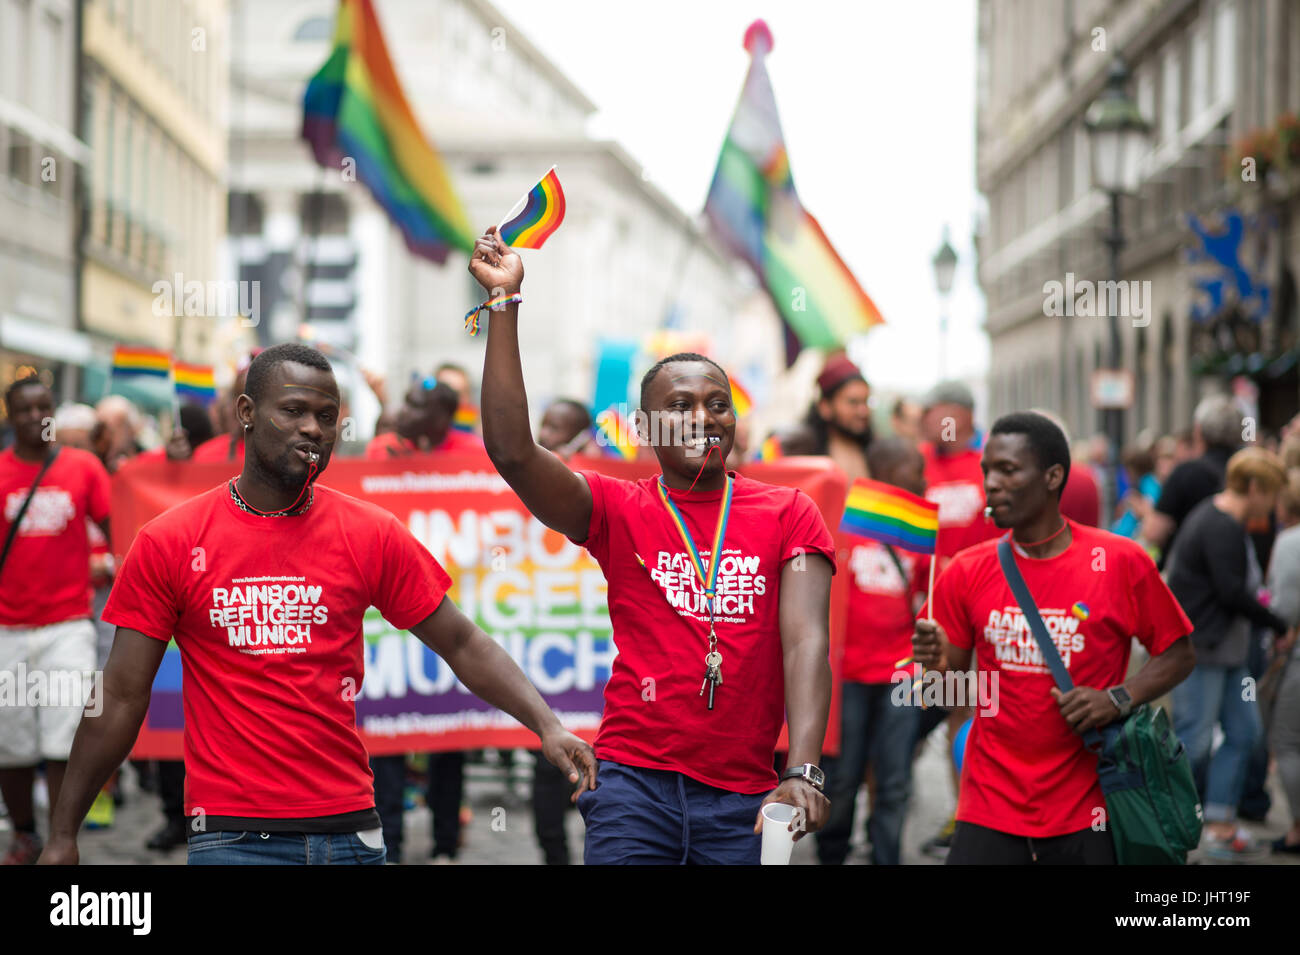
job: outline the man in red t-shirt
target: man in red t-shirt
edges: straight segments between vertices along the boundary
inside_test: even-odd
[[[491,312],[483,377],[482,406],[485,444],[497,470],[541,522],[588,548],[605,573],[617,655],[605,691],[605,709],[596,742],[602,784],[577,800],[587,826],[586,863],[759,863],[759,807],[771,801],[795,806],[804,830],[820,829],[827,811],[818,762],[829,710],[828,611],[835,547],[822,517],[805,493],[744,478],[724,469],[737,424],[729,381],[718,366],[699,355],[673,355],[655,364],[642,380],[641,411],[652,417],[638,429],[649,437],[663,474],[634,482],[569,469],[561,459],[536,444],[531,433],[518,344],[518,299]],[[469,270],[492,296],[517,296],[524,276],[521,260],[491,228],[476,244]],[[779,780],[773,768],[776,741],[788,716],[791,769]]]
[[[110,498],[109,474],[94,453],[55,444],[54,407],[51,392],[36,376],[17,381],[6,391],[5,400],[16,442],[0,454],[0,541],[7,552],[0,560],[0,674],[7,675],[18,689],[15,699],[0,707],[0,789],[15,831],[4,865],[36,862],[40,849],[33,808],[32,790],[36,765],[44,761],[51,807],[59,796],[74,735],[96,671],[95,630],[90,618],[91,607],[89,522],[107,532]]]
[[[442,657],[472,693],[511,714],[540,737],[544,755],[567,771],[570,781],[594,788],[596,767],[592,748],[564,729],[509,655],[443,596],[452,581],[431,555],[390,512],[313,483],[327,466],[338,435],[339,392],[328,361],[317,351],[297,343],[269,347],[253,361],[237,409],[248,451],[241,475],[172,509],[142,527],[124,562],[103,617],[119,627],[105,674],[104,716],[80,722],[43,862],[70,863],[77,861],[76,831],[101,784],[128,753],[146,713],[152,683],[170,637],[174,634],[183,662],[187,815],[196,816],[190,841],[190,864],[384,863],[385,854],[367,756],[356,726],[355,697],[364,676],[362,617],[372,604],[398,629],[408,629]]]
[[[869,539],[851,535],[852,547],[847,567],[851,581],[847,629],[841,667],[841,752],[826,768],[830,818],[816,840],[821,864],[842,864],[847,857],[854,824],[856,795],[869,762],[874,774],[868,829],[874,865],[899,865],[901,836],[911,785],[912,755],[921,709],[911,704],[912,667],[903,672],[895,665],[911,656],[911,640],[916,609],[923,600],[928,581],[929,558]],[[894,437],[875,440],[868,449],[866,462],[873,479],[897,486],[917,495],[924,495],[924,459],[912,441]]]
[[[994,425],[983,454],[986,496],[999,529],[1010,530],[1016,562],[1076,687],[1065,695],[1057,689],[999,564],[994,540],[959,553],[935,585],[933,620],[917,619],[913,643],[916,661],[932,669],[966,671],[974,651],[981,698],[991,702],[977,711],[966,747],[956,829],[947,863],[1115,863],[1113,844],[1104,826],[1105,806],[1097,775],[1097,757],[1086,749],[1080,734],[1127,715],[1130,708],[1163,695],[1190,673],[1195,659],[1187,635],[1193,628],[1146,553],[1132,540],[1072,522],[1060,515],[1059,498],[1070,468],[1069,447],[1061,430],[1041,414],[1007,414]],[[1152,657],[1133,677],[1126,679],[1132,638],[1137,637]]]
[[[449,385],[431,378],[425,378],[412,383],[397,414],[397,431],[378,435],[370,441],[365,450],[366,460],[385,460],[422,451],[446,452],[483,451],[483,443],[477,436],[456,430],[451,426],[460,401],[457,392]]]

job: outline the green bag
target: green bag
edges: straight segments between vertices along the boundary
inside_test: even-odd
[[[1154,865],[1185,864],[1187,854],[1199,845],[1203,821],[1201,806],[1188,757],[1164,710],[1143,704],[1135,708],[1127,719],[1102,727],[1098,771],[1107,807],[1108,821],[1119,865]]]
[[[1126,865],[1185,865],[1187,853],[1199,844],[1203,819],[1189,758],[1163,710],[1143,704],[1135,708],[1127,718],[1083,734],[1086,747],[1098,755],[1098,772],[1118,864]],[[1009,541],[1005,538],[997,544],[1001,568],[1060,691],[1066,693],[1075,688],[1012,556]]]

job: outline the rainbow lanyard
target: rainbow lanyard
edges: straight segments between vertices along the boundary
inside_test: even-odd
[[[723,545],[733,494],[733,478],[728,474],[712,543],[710,565],[706,568],[680,511],[669,496],[661,476],[656,483],[658,493],[684,543],[708,601],[710,620],[710,644],[716,642],[713,623],[714,611],[714,601]]]

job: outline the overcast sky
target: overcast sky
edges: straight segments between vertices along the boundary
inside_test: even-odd
[[[936,379],[939,300],[930,262],[947,224],[960,261],[950,304],[948,373],[981,375],[987,366],[988,343],[981,329],[984,304],[975,282],[971,239],[977,198],[974,172],[975,0],[861,0],[757,3],[732,0],[660,0],[655,4],[581,0],[492,0],[600,108],[589,129],[593,136],[618,140],[646,169],[649,179],[692,214],[702,208],[722,140],[737,101],[749,60],[741,42],[748,23],[761,15],[771,27],[775,43],[768,60],[797,191],[887,320],[850,350],[877,388],[920,393]]]

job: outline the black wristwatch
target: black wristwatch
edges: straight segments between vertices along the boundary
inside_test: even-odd
[[[781,780],[796,778],[801,779],[807,782],[820,792],[823,791],[825,779],[823,771],[815,764],[805,763],[799,766],[787,768],[781,776]]]
[[[1106,692],[1112,702],[1118,710],[1120,718],[1126,718],[1130,715],[1133,705],[1132,699],[1129,693],[1122,685],[1118,685],[1107,690]]]

